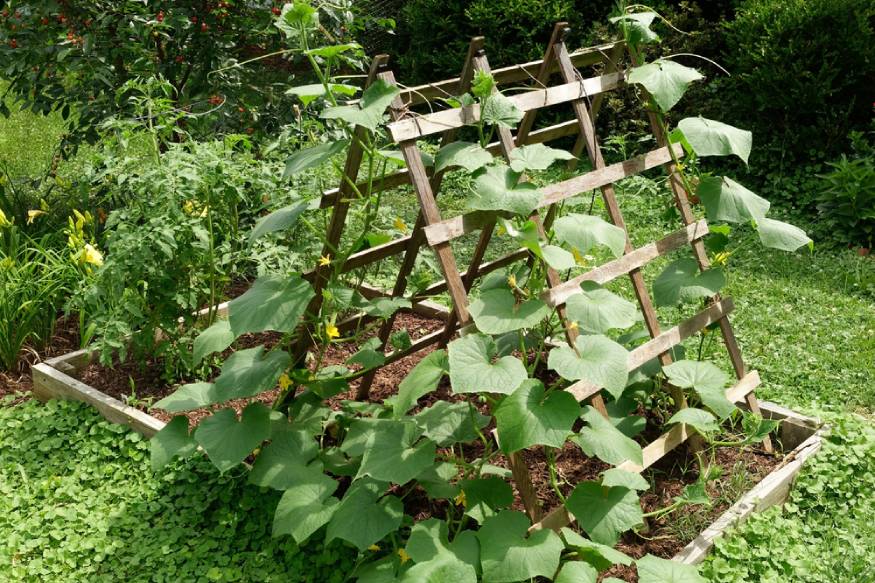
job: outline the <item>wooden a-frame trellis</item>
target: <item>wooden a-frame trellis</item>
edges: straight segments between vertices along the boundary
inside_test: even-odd
[[[498,141],[487,148],[493,153],[507,158],[514,148],[524,144],[541,143],[576,134],[575,156],[587,155],[594,170],[541,188],[542,198],[531,218],[542,234],[553,224],[559,202],[598,188],[611,223],[627,231],[613,185],[616,181],[659,166],[664,167],[683,227],[657,241],[635,248],[626,232],[625,255],[563,282],[556,270],[548,269],[548,288],[541,298],[559,314],[568,342],[573,342],[577,333],[564,314],[564,304],[587,281],[603,284],[624,276],[629,277],[651,339],[629,352],[629,372],[656,357],[663,366],[672,362],[671,349],[709,325],[718,324],[738,382],[725,393],[730,402],[744,402],[755,414],[760,411],[754,392],[760,381],[757,371],[747,371],[728,316],[734,307],[731,299],[714,295],[703,310],[668,330],[662,330],[641,272],[646,263],[689,244],[701,271],[710,267],[703,241],[709,230],[705,220],[696,220],[673,160],[685,155],[680,145],[669,145],[653,112],[648,112],[651,130],[659,148],[637,157],[607,166],[601,152],[594,123],[603,96],[623,85],[625,73],[620,64],[626,45],[614,43],[570,53],[564,43],[570,28],[564,23],[556,24],[543,60],[492,70],[497,85],[527,81],[535,83],[531,90],[508,97],[525,114],[515,134],[504,127],[498,130]],[[428,172],[416,140],[440,135],[442,147],[454,141],[460,129],[480,119],[478,105],[418,114],[412,108],[438,96],[460,95],[468,90],[475,71],[490,71],[482,36],[472,40],[459,78],[402,90],[391,105],[388,134],[400,149],[407,168],[373,183],[372,192],[411,183],[421,208],[411,234],[349,256],[339,269],[344,273],[398,254],[404,254],[393,288],[389,293],[362,287],[362,294],[402,297],[420,248],[428,243],[439,261],[444,278],[411,299],[415,302],[447,290],[454,304],[443,329],[419,339],[408,348],[387,353],[386,364],[435,344],[446,344],[459,330],[463,333],[475,327],[468,309],[468,292],[478,278],[501,267],[532,258],[528,250],[520,249],[490,262],[483,262],[496,223],[497,213],[476,211],[444,219],[436,203],[444,172]],[[339,244],[364,152],[358,140],[352,141],[340,187],[323,194],[322,208],[333,207],[324,254],[334,253]],[[516,456],[511,456],[512,473],[534,528],[558,528],[573,521],[562,505],[543,517],[527,471]],[[694,430],[680,423],[643,448],[643,465],[626,462],[620,468],[641,472],[683,442],[695,439]],[[533,131],[535,119],[541,108],[568,104],[575,119]],[[461,273],[450,242],[476,230],[481,234],[466,270]],[[582,379],[565,388],[579,401],[587,401],[605,415],[600,388]],[[377,79],[396,84],[386,56],[378,56],[372,64],[367,83]],[[318,309],[328,267],[321,267],[308,274],[317,292],[311,311]],[[392,316],[380,328],[378,336],[385,350],[393,322]],[[676,408],[687,407],[684,392],[669,386]],[[584,78],[581,67],[604,64],[601,74]],[[365,399],[373,374],[363,378],[358,396]],[[557,71],[563,83],[550,85],[551,78]],[[771,451],[771,442],[766,438],[764,447]]]

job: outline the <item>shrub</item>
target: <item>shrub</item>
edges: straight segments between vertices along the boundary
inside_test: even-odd
[[[854,133],[857,155],[850,157],[843,154],[839,160],[827,164],[832,170],[821,177],[823,181],[823,187],[817,199],[819,203],[817,207],[825,225],[831,232],[832,236],[841,241],[871,248],[875,237],[875,149],[865,144],[859,134]]]

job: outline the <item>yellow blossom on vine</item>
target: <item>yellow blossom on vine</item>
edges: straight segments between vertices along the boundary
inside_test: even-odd
[[[4,210],[0,209],[0,228],[2,228],[11,227],[13,223],[9,221],[6,215],[3,211]]]
[[[577,248],[572,248],[572,254],[576,263],[580,265],[584,265],[585,264],[585,260],[583,256]]]
[[[411,558],[404,548],[399,548],[397,552],[397,553],[401,560],[402,565],[409,561]]]
[[[327,324],[325,327],[326,336],[330,339],[336,338],[340,336],[340,332],[338,328],[333,324]]]
[[[28,210],[27,217],[27,224],[33,224],[34,220],[41,215],[47,214],[42,210]]]
[[[576,330],[580,327],[579,326],[577,321],[571,321],[568,325],[568,330],[572,331]]]
[[[286,390],[292,384],[289,376],[284,372],[279,378],[278,382],[279,386],[282,390]]]
[[[320,257],[319,261],[319,265],[322,266],[326,266],[330,265],[331,261],[331,256],[329,255],[325,255]]]
[[[713,258],[713,264],[720,266],[724,266],[727,264],[728,260],[732,253],[726,251],[722,251],[715,254]]]
[[[100,251],[90,244],[85,244],[84,251],[84,255],[83,259],[85,263],[88,263],[99,267],[103,265],[103,256]]]
[[[454,498],[454,503],[463,507],[467,509],[467,503],[466,496],[464,490],[460,490],[459,494]]]
[[[503,225],[498,225],[496,229],[498,235],[501,236],[506,235],[507,231]]]
[[[367,550],[369,550],[375,552],[379,551],[381,550],[379,546],[376,544],[371,544],[373,545],[369,546]]]
[[[517,286],[517,282],[516,278],[514,274],[510,274],[507,279],[507,281],[508,285],[512,288],[516,288]]]
[[[402,232],[406,233],[408,229],[406,222],[400,217],[396,217],[393,222],[394,227],[398,230]]]

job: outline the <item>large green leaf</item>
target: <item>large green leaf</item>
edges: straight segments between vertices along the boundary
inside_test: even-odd
[[[214,352],[221,352],[228,348],[233,342],[235,338],[230,326],[230,322],[225,319],[220,319],[201,332],[194,341],[193,346],[193,359],[195,365],[199,364],[205,356]]]
[[[449,363],[446,351],[441,349],[429,354],[417,363],[411,372],[401,381],[397,395],[386,400],[393,410],[393,415],[397,418],[407,413],[416,403],[419,398],[435,390],[442,378],[449,370]]]
[[[496,288],[484,292],[470,304],[469,310],[478,329],[482,332],[492,335],[499,335],[525,328],[530,329],[539,325],[544,319],[550,315],[551,310],[544,302],[538,299],[534,299],[518,302],[512,291],[506,288]]]
[[[350,542],[361,551],[378,542],[389,533],[397,530],[401,523],[403,515],[403,507],[401,501],[395,496],[381,497],[385,489],[384,483],[366,479],[359,479],[354,481],[335,510],[328,524],[326,542],[339,538]]]
[[[760,239],[763,245],[767,247],[791,252],[796,250],[805,245],[812,246],[813,242],[803,230],[793,225],[776,220],[763,217],[757,220],[757,228]]]
[[[583,335],[578,337],[575,343],[578,352],[568,345],[562,345],[551,350],[548,357],[548,366],[566,380],[574,381],[584,379],[591,383],[604,388],[616,398],[620,396],[625,388],[628,376],[628,351],[621,345],[602,335]]]
[[[510,155],[510,167],[516,172],[521,173],[533,170],[545,170],[551,165],[558,160],[570,160],[575,158],[571,153],[560,149],[551,148],[542,144],[532,144],[530,145],[524,145],[514,149]]]
[[[655,61],[632,69],[628,77],[628,83],[643,85],[652,96],[662,111],[667,112],[679,101],[686,91],[689,84],[694,81],[700,80],[704,77],[696,70],[679,64],[671,60],[659,59]]]
[[[735,409],[735,405],[725,397],[725,391],[729,380],[726,374],[710,362],[687,360],[681,360],[665,366],[663,370],[671,384],[681,388],[692,388],[697,392],[703,403],[721,419],[728,417]]]
[[[627,40],[630,45],[635,46],[639,44],[645,44],[658,41],[659,39],[658,35],[650,29],[653,21],[657,16],[656,12],[649,11],[639,12],[626,14],[608,19],[613,23],[619,23],[628,29],[627,36]]]
[[[556,245],[546,245],[540,246],[541,255],[545,262],[551,267],[560,271],[571,269],[577,266],[577,261],[572,253]]]
[[[539,380],[527,379],[510,395],[505,398],[495,410],[495,416],[500,446],[505,453],[512,453],[536,445],[543,445],[561,448],[571,432],[572,427],[580,412],[580,406],[571,394],[560,390],[554,391],[545,396],[545,388]]]
[[[500,509],[509,507],[514,502],[514,495],[511,486],[505,481],[499,477],[491,476],[477,479],[465,480],[460,481],[461,492],[464,496],[464,505],[466,514],[481,524],[488,518],[496,515]]]
[[[595,567],[586,562],[580,561],[570,561],[563,564],[562,567],[553,583],[597,583],[598,577],[598,572]]]
[[[422,581],[437,583],[468,583],[476,583],[479,564],[479,545],[473,531],[463,531],[451,544],[448,540],[448,526],[446,522],[433,518],[413,524],[405,550],[416,565],[406,572],[402,578],[402,582],[418,583]]]
[[[583,537],[572,529],[567,527],[563,527],[560,532],[567,546],[574,549],[579,558],[593,565],[600,571],[602,571],[616,564],[629,566],[633,563],[633,559],[627,555],[615,549],[611,546],[603,545]]]
[[[375,479],[403,485],[434,464],[436,450],[435,443],[428,439],[419,439],[421,432],[414,421],[393,421],[381,426],[379,430],[374,432],[368,442],[357,477],[369,476]]]
[[[236,338],[245,333],[258,333],[266,331],[291,332],[296,328],[310,301],[314,295],[312,288],[308,282],[297,276],[286,277],[280,276],[261,276],[247,292],[228,303],[230,327]]]
[[[161,409],[170,412],[179,412],[192,410],[206,407],[211,404],[218,402],[219,398],[212,383],[201,382],[183,385],[173,393],[155,403],[151,408]]]
[[[329,521],[340,504],[339,500],[331,495],[336,489],[339,483],[323,474],[303,476],[301,480],[285,491],[276,508],[273,524],[273,536],[279,536],[285,534],[290,534],[298,544],[302,544],[317,530]]]
[[[500,93],[494,93],[486,97],[481,110],[481,119],[485,124],[495,125],[509,129],[513,129],[516,125],[524,116],[523,112],[508,98]]]
[[[494,158],[490,152],[483,148],[478,144],[462,141],[455,141],[441,148],[438,152],[435,158],[435,172],[439,172],[451,167],[460,166],[470,173],[472,173],[492,162]]]
[[[478,532],[481,548],[481,560],[484,583],[509,583],[541,577],[550,579],[557,571],[564,546],[558,535],[550,529],[540,529],[526,537],[530,521],[523,513],[506,510],[486,520]]]
[[[673,306],[683,303],[690,303],[705,298],[709,298],[717,294],[725,284],[725,277],[721,268],[713,268],[700,273],[697,262],[691,258],[685,258],[674,261],[665,268],[656,279],[653,284],[654,299],[657,306]]]
[[[583,291],[570,297],[566,303],[568,319],[578,322],[581,331],[588,334],[603,334],[613,329],[626,329],[636,324],[641,318],[636,304],[618,296],[595,283],[586,281],[581,286]]]
[[[626,235],[624,230],[603,220],[599,217],[588,215],[571,213],[556,220],[554,227],[554,231],[558,239],[577,249],[580,253],[584,254],[597,245],[603,245],[609,248],[615,257],[621,256],[625,249]]]
[[[752,145],[752,133],[746,130],[742,130],[726,124],[700,117],[683,118],[678,124],[686,139],[698,156],[724,156],[734,154],[747,164]]]
[[[357,43],[345,43],[343,44],[333,44],[306,50],[304,53],[308,55],[317,56],[328,58],[332,58],[342,53],[352,51],[363,55],[363,47]],[[353,87],[351,88],[357,91],[357,88]],[[347,88],[351,86],[343,86]]]
[[[491,337],[481,334],[470,334],[453,341],[448,345],[448,355],[451,385],[455,393],[494,393],[511,394],[528,376],[526,369],[520,360],[512,356],[505,356],[495,360],[497,349],[495,342]]]
[[[468,201],[469,207],[475,210],[494,211],[506,211],[527,216],[536,208],[540,201],[542,195],[535,185],[529,182],[519,182],[519,175],[506,165],[493,165],[480,172],[475,179],[474,186],[474,191]]]
[[[339,140],[328,142],[298,151],[291,155],[286,161],[285,169],[283,174],[283,178],[287,178],[291,176],[320,165],[345,149],[349,142],[346,140]]]
[[[623,487],[633,490],[638,490],[642,491],[650,489],[650,484],[642,477],[640,473],[628,471],[620,468],[612,468],[605,471],[603,475],[601,484],[605,487],[612,487],[616,486]]]
[[[667,422],[667,424],[683,423],[696,429],[699,433],[704,434],[714,433],[719,430],[719,426],[715,417],[710,413],[701,409],[690,407],[686,407],[675,413]]]
[[[284,94],[296,96],[301,100],[305,107],[315,100],[327,94],[328,92],[324,84],[318,83],[293,87],[287,90]],[[348,96],[353,96],[359,91],[358,87],[350,85],[335,83],[329,83],[328,86],[331,92]]]
[[[697,189],[697,194],[705,207],[708,221],[721,221],[737,223],[745,223],[753,220],[758,221],[763,218],[769,209],[770,203],[749,190],[742,185],[726,177],[715,176],[702,178]]]
[[[270,409],[261,403],[256,402],[249,405],[244,409],[239,422],[233,409],[223,409],[201,421],[194,433],[194,437],[198,443],[206,452],[213,464],[223,473],[239,464],[257,447],[270,436]]]
[[[575,517],[580,525],[595,542],[614,547],[622,533],[643,523],[643,518],[638,496],[634,491],[623,487],[605,487],[597,482],[587,481],[578,484],[565,503],[566,507]]]
[[[256,459],[249,474],[249,482],[256,485],[280,490],[286,490],[302,482],[313,482],[318,475],[323,475],[321,462],[310,463],[317,455],[319,451],[316,442],[311,435],[304,431],[286,429],[271,435],[271,443],[264,447]]]
[[[157,471],[162,468],[176,456],[183,458],[193,453],[197,447],[195,440],[189,435],[189,422],[187,417],[181,415],[175,417],[150,439],[150,460],[152,469]]]
[[[482,415],[468,402],[451,403],[447,401],[439,401],[430,407],[425,409],[414,417],[415,421],[422,430],[424,435],[433,441],[440,447],[446,447],[455,443],[472,441],[478,439],[478,430],[486,426],[490,421],[491,417]]]
[[[378,79],[365,90],[360,100],[357,104],[346,106],[327,107],[320,115],[327,119],[341,119],[353,126],[362,126],[372,131],[376,130],[383,120],[383,115],[386,109],[400,91],[397,86],[388,83],[382,79]]]
[[[275,350],[265,353],[265,347],[260,345],[253,348],[236,351],[227,359],[222,367],[221,373],[215,381],[214,393],[218,402],[223,402],[228,400],[252,396],[276,387],[279,379],[283,372],[288,368],[292,361],[290,356],[282,350]]]
[[[640,445],[620,432],[610,421],[590,406],[585,406],[582,417],[587,423],[573,439],[581,448],[587,456],[594,456],[609,464],[618,465],[629,460],[639,465],[643,465],[643,453]]]
[[[705,579],[699,574],[697,567],[679,563],[675,561],[656,557],[649,554],[636,561],[639,583],[707,583]]]
[[[267,234],[287,229],[295,224],[302,213],[312,207],[311,201],[301,201],[294,204],[286,206],[258,219],[249,235],[249,244]]]
[[[410,300],[403,298],[378,297],[368,301],[362,308],[368,314],[380,318],[387,318],[399,310],[412,307]]]

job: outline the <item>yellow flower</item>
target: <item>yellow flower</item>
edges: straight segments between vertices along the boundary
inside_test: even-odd
[[[572,248],[572,254],[576,263],[580,265],[585,265],[586,261],[583,256],[577,248]]]
[[[340,336],[340,332],[338,328],[333,324],[327,324],[325,327],[326,336],[330,339],[336,338]]]
[[[33,224],[34,220],[41,215],[47,214],[42,210],[29,210],[27,214],[27,224]]]
[[[579,326],[577,321],[571,321],[568,326],[568,328],[570,331],[577,330]]]
[[[407,233],[408,227],[404,220],[400,217],[395,217],[393,224],[396,229],[402,232]]]
[[[330,265],[331,261],[331,256],[329,255],[325,255],[320,257],[319,261],[319,265],[322,266],[326,266]]]
[[[397,552],[397,553],[401,560],[402,565],[409,561],[411,558],[404,548],[399,548]]]
[[[84,248],[84,262],[92,264],[98,267],[103,266],[103,256],[101,252],[90,244],[86,244]]]
[[[726,265],[727,262],[732,253],[726,251],[722,251],[715,254],[713,258],[713,264],[721,266]]]
[[[496,230],[498,235],[501,236],[506,235],[507,231],[503,225],[498,225],[497,229]]]
[[[507,279],[507,281],[508,285],[512,288],[516,288],[517,286],[517,282],[516,278],[514,274],[510,274]]]
[[[11,227],[13,223],[9,221],[6,215],[3,211],[4,210],[0,209],[0,228]]]
[[[370,545],[367,550],[373,551],[376,552],[381,550],[379,546],[375,544]]]
[[[289,376],[284,372],[279,378],[278,382],[281,389],[286,390],[292,384]]]
[[[460,490],[459,494],[454,498],[455,505],[460,505],[465,508],[467,508],[467,503],[466,496],[464,490]]]

